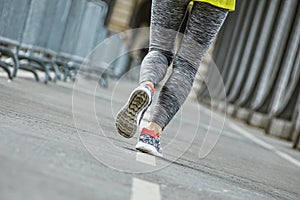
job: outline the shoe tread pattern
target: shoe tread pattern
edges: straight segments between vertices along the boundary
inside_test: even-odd
[[[128,103],[119,113],[116,120],[116,126],[118,130],[119,134],[127,138],[129,138],[133,137],[133,136],[137,130],[137,125],[138,127],[137,121],[137,117],[140,112],[148,105],[150,100],[149,97],[145,91],[139,90],[133,93]]]

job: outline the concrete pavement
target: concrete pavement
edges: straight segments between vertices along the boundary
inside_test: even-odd
[[[165,131],[162,140],[165,155],[163,159],[138,154],[134,149],[137,136],[129,140],[123,138],[118,135],[114,127],[114,118],[118,110],[126,100],[131,90],[135,85],[127,81],[111,82],[109,89],[100,89],[95,82],[79,78],[77,84],[63,83],[45,85],[36,83],[32,80],[19,78],[9,84],[1,77],[0,82],[0,192],[0,199],[164,199],[300,199],[300,168],[298,164],[300,160],[300,153],[290,149],[290,143],[266,136],[259,130],[248,127],[239,122],[223,117],[218,112],[212,115],[208,109],[191,101],[187,101],[182,110]],[[221,130],[221,137],[216,141]],[[204,159],[200,158],[209,153]]]

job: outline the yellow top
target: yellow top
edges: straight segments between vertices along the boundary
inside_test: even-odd
[[[195,1],[205,2],[221,8],[228,9],[230,11],[234,11],[235,9],[236,0],[192,0],[191,3],[193,3]]]

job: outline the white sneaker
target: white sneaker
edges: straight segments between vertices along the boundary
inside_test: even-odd
[[[133,91],[130,96],[130,97],[125,105],[119,112],[117,115],[115,123],[119,134],[127,138],[130,138],[134,136],[146,110],[147,110],[150,105],[152,101],[153,92],[152,88],[148,85],[144,85],[146,86],[140,86]]]
[[[155,133],[155,131],[147,129],[148,128],[143,128],[140,135],[137,145],[134,147],[138,150],[144,153],[160,157],[163,157],[162,149],[161,147],[160,140],[160,136]]]

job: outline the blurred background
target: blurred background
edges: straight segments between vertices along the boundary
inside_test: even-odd
[[[295,149],[299,142],[299,120],[300,98],[299,94],[300,58],[300,6],[298,0],[253,0],[251,1],[237,1],[236,11],[230,13],[215,42],[200,67],[194,86],[197,94],[191,97],[200,101],[256,127],[263,128],[266,133],[292,142]],[[2,77],[11,80],[24,76],[46,83],[60,81],[75,80],[79,68],[87,55],[99,44],[112,35],[136,28],[149,27],[151,4],[151,0],[21,0],[1,0],[0,9],[1,20],[0,25],[0,66]],[[99,84],[103,87],[108,87],[110,79],[117,79],[124,75],[130,80],[137,81],[138,77],[138,67],[147,52],[146,48],[133,52],[127,53],[115,60],[107,69],[100,65],[83,67],[80,72],[88,78],[98,79],[100,75]],[[148,31],[135,31],[134,34],[121,34],[114,41],[110,49],[103,51],[103,57],[116,55],[138,45],[147,46],[149,35]],[[216,79],[216,71],[209,65],[216,65],[224,80]],[[222,95],[223,81],[227,99]],[[208,94],[207,85],[215,89]],[[205,85],[203,77],[207,77]]]

